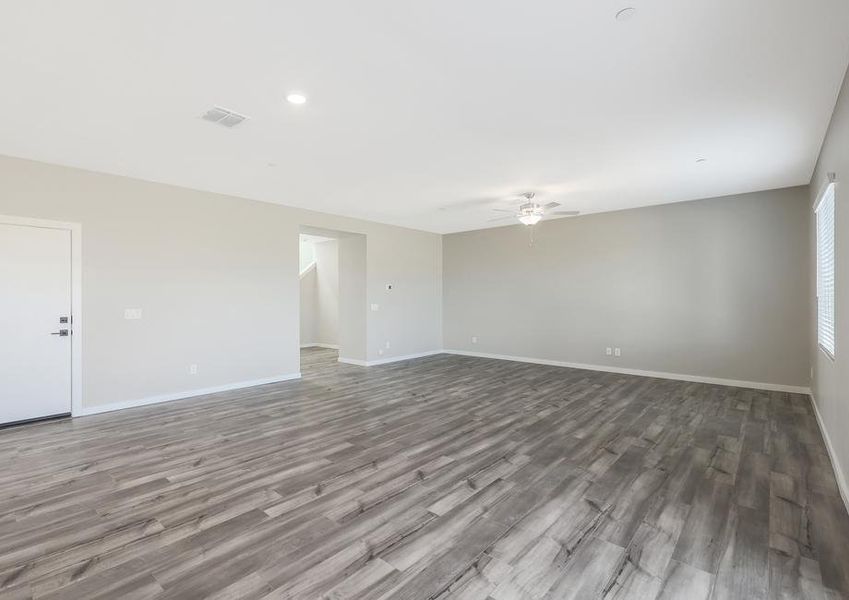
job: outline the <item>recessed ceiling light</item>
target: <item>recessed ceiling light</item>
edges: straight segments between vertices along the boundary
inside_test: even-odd
[[[286,96],[286,99],[289,103],[299,105],[306,103],[307,99],[306,96],[300,93],[291,93]]]
[[[616,13],[615,18],[618,21],[626,21],[632,19],[635,14],[636,10],[634,7],[625,7],[620,10]]]

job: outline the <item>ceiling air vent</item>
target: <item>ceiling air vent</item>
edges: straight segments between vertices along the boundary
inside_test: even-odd
[[[230,128],[234,127],[238,125],[249,117],[221,107],[216,106],[206,112],[202,117],[205,120]]]

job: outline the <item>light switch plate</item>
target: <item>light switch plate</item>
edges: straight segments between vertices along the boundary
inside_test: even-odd
[[[138,308],[128,308],[124,310],[124,319],[129,320],[137,320],[142,318],[142,309]]]
[[[371,310],[372,312],[376,312],[379,311],[379,304],[375,303],[372,303],[371,306]]]

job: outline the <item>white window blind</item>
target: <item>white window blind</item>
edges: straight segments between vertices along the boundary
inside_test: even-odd
[[[817,312],[818,344],[831,356],[835,356],[835,197],[835,184],[831,183],[827,187],[816,206],[816,248],[817,270]]]

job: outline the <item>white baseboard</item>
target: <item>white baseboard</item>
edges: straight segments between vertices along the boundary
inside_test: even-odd
[[[119,410],[184,399],[216,393],[293,380],[301,377],[301,373],[293,373],[284,375],[254,380],[238,382],[216,386],[148,397],[120,402],[90,406],[83,406],[82,411],[72,416],[86,416]]]
[[[431,356],[445,352],[442,350],[432,350],[424,352],[402,356],[379,359],[367,362],[367,366],[373,366],[386,364]]]
[[[440,350],[433,350],[429,351],[401,356],[385,358],[371,361],[366,361],[341,357],[337,360],[342,363],[365,367],[374,366],[409,360],[443,353],[446,351]]]
[[[346,364],[354,365],[359,366],[369,366],[368,362],[363,360],[349,358],[338,356],[338,362]]]
[[[849,486],[844,476],[844,472],[841,466],[823,419],[819,411],[817,403],[812,392],[810,398],[821,434],[824,440],[827,451],[842,499],[847,510],[849,513]]]
[[[313,343],[308,343],[304,344],[300,344],[300,348],[307,348],[314,347],[330,349],[338,350],[339,346],[335,344]]]
[[[459,355],[546,365],[641,376],[712,384],[772,391],[778,391],[810,395],[810,388],[777,384],[728,379],[636,369],[623,368],[604,365],[585,364],[497,354],[445,349],[443,353]]]

